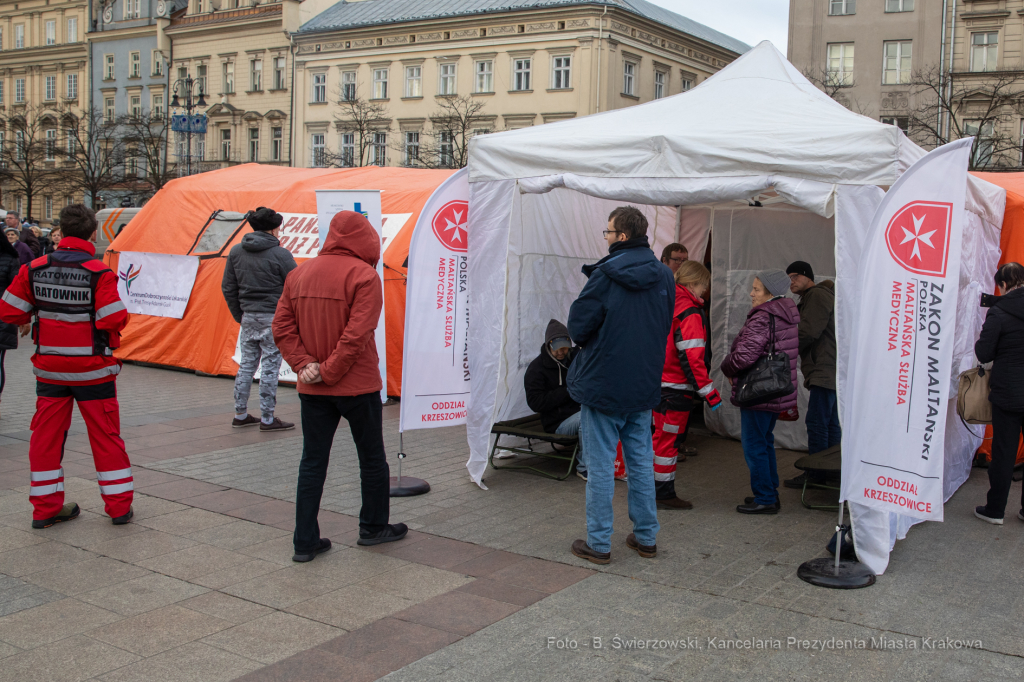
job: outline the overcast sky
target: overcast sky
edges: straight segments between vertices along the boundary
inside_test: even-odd
[[[789,0],[648,0],[658,5],[734,37],[753,46],[765,39],[770,40],[785,56],[787,49]]]

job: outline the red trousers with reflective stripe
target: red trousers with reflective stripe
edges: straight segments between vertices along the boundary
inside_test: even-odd
[[[654,456],[654,471],[655,481],[671,481],[675,479],[678,452],[676,445],[676,440],[680,433],[684,433],[689,416],[689,411],[674,411],[670,410],[663,414],[657,411],[653,412],[654,426],[653,442]]]
[[[130,462],[120,435],[119,407],[116,397],[115,382],[87,386],[67,386],[37,382],[37,406],[31,425],[32,432],[29,455],[31,474],[30,499],[34,506],[33,518],[40,520],[52,518],[60,511],[64,503],[64,474],[61,466],[67,434],[71,422],[73,406],[76,401],[87,428],[101,493],[107,514],[113,517],[122,516],[129,511],[133,498],[133,480]]]

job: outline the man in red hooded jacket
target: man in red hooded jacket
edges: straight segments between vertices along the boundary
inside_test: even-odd
[[[63,448],[76,400],[87,427],[105,510],[116,526],[128,523],[132,516],[133,480],[130,462],[119,434],[119,409],[114,382],[122,364],[113,355],[129,316],[118,294],[117,276],[95,257],[94,241],[98,224],[92,210],[80,204],[67,206],[59,212],[63,237],[57,250],[22,267],[17,277],[0,299],[0,321],[23,326],[35,319],[32,336],[37,348],[32,360],[36,377],[37,409],[32,421],[29,456],[31,475],[30,499],[34,507],[32,527],[43,528],[76,518],[81,513],[77,504],[64,502]]]
[[[329,539],[320,537],[317,519],[333,438],[342,417],[348,422],[359,458],[362,498],[359,545],[372,545],[404,539],[408,527],[404,524],[389,524],[390,477],[382,436],[381,378],[374,334],[383,304],[382,284],[375,268],[381,253],[380,237],[362,213],[342,211],[333,217],[327,238],[317,257],[302,264],[287,276],[272,327],[275,342],[287,362],[299,375],[298,391],[301,403],[301,421],[304,440],[298,480],[293,561],[306,562],[332,547]]]

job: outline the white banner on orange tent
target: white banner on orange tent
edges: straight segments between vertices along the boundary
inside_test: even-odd
[[[400,431],[465,424],[470,390],[468,355],[469,314],[467,220],[469,191],[467,170],[463,168],[438,187],[424,206],[411,237],[408,263]]]
[[[279,235],[281,246],[290,251],[295,258],[308,258],[317,256],[320,247],[319,222],[316,215],[310,214],[288,213],[281,213],[283,220]],[[382,253],[386,253],[394,238],[411,217],[413,213],[402,213],[400,214],[382,214]]]
[[[376,268],[383,292],[383,223],[381,209],[381,190],[332,190],[316,190],[319,242],[323,244],[328,233],[331,219],[340,211],[352,211],[363,214],[381,237],[382,241],[381,256],[377,263]],[[386,327],[384,306],[383,305],[375,332],[375,340],[379,361],[379,369],[382,381],[381,398],[383,403],[387,401]]]
[[[182,319],[188,303],[198,271],[199,258],[192,256],[124,251],[120,253],[118,269],[118,292],[129,313]]]
[[[860,261],[857,319],[845,327],[851,330],[849,366],[859,368],[848,377],[843,405],[843,463],[841,499],[878,509],[926,520],[943,520],[944,434],[951,390],[951,368],[958,296],[968,162],[973,139],[964,139],[933,150],[908,169],[889,190],[874,214]]]

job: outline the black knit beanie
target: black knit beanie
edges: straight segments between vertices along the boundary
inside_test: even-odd
[[[279,227],[282,223],[283,217],[272,209],[264,207],[258,207],[255,211],[251,211],[248,217],[248,221],[253,230],[258,231],[271,231]]]

